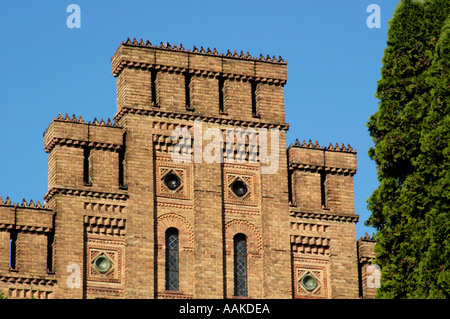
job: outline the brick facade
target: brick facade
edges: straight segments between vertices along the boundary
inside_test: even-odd
[[[356,241],[353,176],[356,172],[356,152],[348,145],[321,147],[317,142],[286,144],[286,132],[289,127],[284,114],[284,86],[287,80],[287,65],[282,58],[252,57],[244,52],[220,54],[215,50],[195,49],[127,40],[120,45],[111,60],[113,74],[117,80],[117,111],[113,120],[85,122],[81,117],[59,116],[51,122],[44,134],[44,148],[48,155],[48,191],[44,197],[45,205],[25,202],[18,204],[0,198],[0,290],[9,298],[236,298],[242,297],[286,299],[291,298],[353,298],[373,296],[361,282],[373,252],[367,240]],[[180,141],[173,131],[189,133],[185,141],[190,145],[183,161],[177,161],[171,156]],[[245,239],[244,253],[236,251],[237,237]],[[228,133],[235,134],[233,141],[239,141],[242,130],[247,134],[240,142],[229,144]],[[169,230],[177,236],[169,243]],[[238,293],[237,286],[243,283],[243,288]]]

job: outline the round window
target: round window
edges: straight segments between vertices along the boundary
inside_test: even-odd
[[[175,173],[171,172],[164,176],[164,183],[170,190],[174,190],[180,186],[181,182],[180,178],[175,174]]]
[[[247,192],[247,187],[245,183],[239,179],[236,179],[231,185],[231,189],[236,195],[240,197],[244,196]]]
[[[318,285],[317,279],[312,275],[308,273],[301,279],[301,283],[304,288],[308,291],[313,291]]]
[[[104,255],[101,255],[95,259],[94,264],[95,268],[102,274],[107,272],[112,266],[111,260]]]

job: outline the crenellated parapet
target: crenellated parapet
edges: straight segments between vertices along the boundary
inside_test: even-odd
[[[301,143],[297,140],[295,143],[290,145],[288,149],[288,164],[290,169],[291,189],[291,201],[294,206],[310,211],[326,209],[347,214],[354,214],[354,208],[353,177],[357,169],[357,163],[356,152],[350,145],[346,146],[337,144],[334,146],[330,143],[329,147],[321,147],[317,141],[314,144],[310,139],[309,144],[305,142]]]
[[[301,144],[297,139],[295,143],[291,144],[288,150],[289,156],[289,164],[290,168],[295,169],[314,171],[324,170],[330,172],[336,173],[349,174],[353,176],[356,172],[357,167],[356,162],[356,155],[357,151],[352,148],[349,144],[346,147],[343,143],[339,146],[338,142],[334,146],[331,142],[328,147],[320,145],[317,141],[314,144],[310,139],[308,144],[304,139]]]
[[[286,62],[281,58],[260,57],[255,59],[249,54],[228,51],[226,54],[219,54],[216,49],[198,49],[188,50],[183,47],[169,44],[153,45],[149,42],[129,40],[122,42],[112,58],[112,73],[117,79],[117,113],[114,120],[119,121],[124,114],[138,110],[171,112],[180,116],[193,114],[202,117],[268,123],[285,124],[284,101],[284,86],[287,80]]]
[[[59,116],[52,121],[44,132],[44,150],[48,153],[52,150],[55,145],[68,145],[74,147],[82,147],[87,145],[94,148],[116,150],[120,149],[122,142],[121,127],[116,126],[108,117],[106,123],[102,118],[100,121],[96,118],[92,121],[85,122],[81,115],[78,119],[74,114],[71,118],[67,113],[64,117],[60,113]],[[116,134],[113,133],[115,130]]]
[[[205,50],[202,45],[199,50],[195,45],[192,50],[184,48],[182,44],[178,45],[174,44],[171,46],[169,42],[163,43],[162,41],[159,45],[153,44],[148,40],[144,41],[142,38],[138,41],[135,37],[132,41],[129,37],[125,42],[122,42],[122,44],[133,46],[156,48],[176,51],[180,51],[196,53],[218,56],[234,57],[234,58],[250,60],[255,60],[267,62],[282,63],[288,63],[283,60],[281,56],[277,59],[274,55],[272,58],[268,55],[264,56],[261,53],[259,57],[252,57],[248,51],[245,55],[242,50],[239,54],[235,49],[233,53],[228,49],[226,54],[218,52],[214,47],[212,51],[208,46]]]
[[[0,195],[0,290],[6,291],[6,297],[18,298],[22,297],[43,298],[47,298],[53,293],[53,287],[56,282],[49,272],[53,269],[49,257],[49,246],[53,240],[54,226],[54,211],[38,201],[36,202],[32,199],[28,202],[24,199],[19,203],[13,203],[8,196],[5,201]]]
[[[83,189],[87,187],[102,188],[103,191],[118,191],[121,182],[119,176],[121,152],[123,152],[123,128],[114,124],[110,119],[106,121],[96,119],[92,122],[87,122],[81,117],[71,116],[64,116],[60,115],[51,122],[44,133],[44,149],[49,154],[48,158],[49,164],[48,184],[49,190],[58,189]]]
[[[32,198],[28,203],[24,198],[21,203],[13,203],[8,196],[5,201],[0,195],[0,230],[17,230],[36,233],[49,233],[53,227],[52,223],[53,211],[46,204],[42,205],[39,200],[35,203]]]

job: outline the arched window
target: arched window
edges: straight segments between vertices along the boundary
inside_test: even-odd
[[[166,290],[177,291],[179,290],[179,234],[177,229],[173,228],[169,228],[166,232],[165,245],[166,243],[166,262],[165,266],[166,278],[165,286]]]
[[[245,234],[236,234],[234,237],[234,296],[247,296],[247,242]]]

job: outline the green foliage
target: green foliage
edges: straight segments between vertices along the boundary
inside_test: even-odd
[[[427,0],[423,1],[403,0],[398,5],[389,26],[387,47],[384,53],[381,75],[375,96],[379,99],[379,110],[371,116],[367,125],[375,146],[369,150],[369,155],[377,164],[378,179],[380,184],[368,200],[368,206],[372,213],[366,224],[377,228],[376,262],[382,269],[381,286],[377,293],[378,298],[450,298],[450,99],[450,2],[446,0]]]

